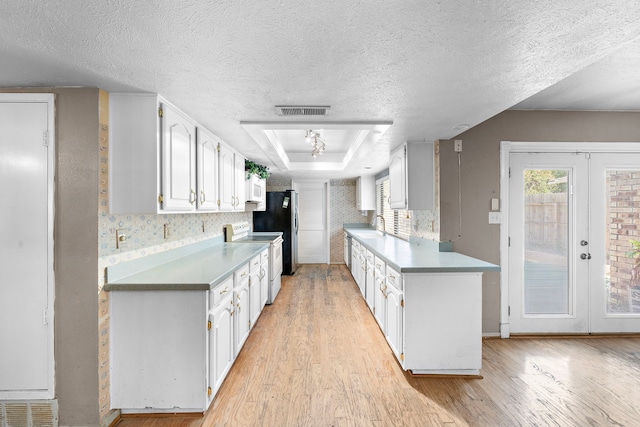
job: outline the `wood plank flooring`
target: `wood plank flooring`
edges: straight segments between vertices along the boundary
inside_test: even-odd
[[[411,377],[400,368],[346,267],[342,265],[302,265],[295,277],[283,276],[281,292],[273,305],[266,307],[212,405],[203,418],[122,418],[116,427],[292,426],[640,426],[640,338],[556,339],[493,339],[483,341],[483,379],[434,378]]]

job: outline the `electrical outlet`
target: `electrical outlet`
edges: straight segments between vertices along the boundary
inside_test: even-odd
[[[170,224],[166,223],[164,225],[164,239],[168,239],[170,234],[169,225]]]
[[[454,140],[454,152],[462,152],[462,140]]]

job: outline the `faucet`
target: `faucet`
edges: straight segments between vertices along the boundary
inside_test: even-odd
[[[376,219],[379,218],[382,220],[382,231],[383,235],[386,235],[386,226],[385,217],[384,219],[383,215],[378,214],[377,216],[376,214]]]

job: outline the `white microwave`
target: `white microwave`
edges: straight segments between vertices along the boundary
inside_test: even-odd
[[[260,178],[252,173],[249,178],[246,179],[246,192],[247,202],[251,202],[258,203],[258,209],[264,209],[265,204],[266,200],[266,183],[265,179]]]

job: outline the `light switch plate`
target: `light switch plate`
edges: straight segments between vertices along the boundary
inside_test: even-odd
[[[501,222],[501,212],[489,212],[489,224],[500,224]]]

